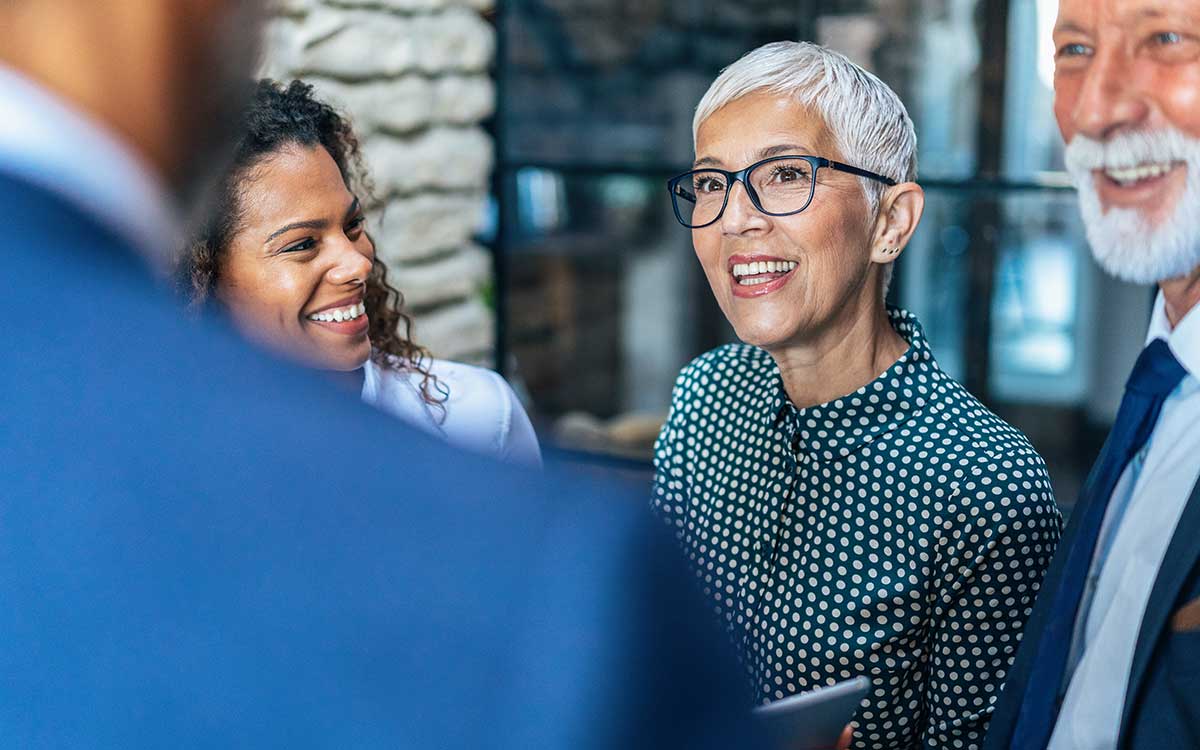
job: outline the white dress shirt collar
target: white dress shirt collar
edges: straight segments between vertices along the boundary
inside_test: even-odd
[[[56,193],[130,241],[158,271],[165,271],[182,238],[180,217],[169,199],[165,185],[158,175],[119,137],[77,109],[13,69],[0,64],[0,171]]]
[[[1166,314],[1164,294],[1160,290],[1157,296],[1146,340],[1147,345],[1154,340],[1160,338],[1166,341],[1173,354],[1193,378],[1200,378],[1200,304],[1193,307],[1173,329]]]

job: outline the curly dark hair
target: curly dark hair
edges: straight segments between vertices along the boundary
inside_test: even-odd
[[[313,86],[296,79],[285,86],[270,79],[261,79],[241,121],[242,132],[231,165],[218,184],[212,210],[191,237],[180,264],[179,281],[194,308],[208,304],[220,279],[229,243],[242,222],[241,189],[246,178],[265,159],[291,145],[323,146],[334,160],[348,188],[369,206],[374,189],[363,161],[359,143],[347,118],[313,96]],[[368,335],[372,345],[371,359],[384,368],[413,370],[421,375],[420,393],[427,403],[441,405],[445,400],[444,391],[428,368],[429,352],[412,342],[412,320],[403,310],[403,295],[388,283],[386,264],[377,257],[365,283],[364,303],[369,319]]]

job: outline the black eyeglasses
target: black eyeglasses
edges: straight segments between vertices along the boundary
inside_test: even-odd
[[[827,168],[875,180],[890,186],[898,184],[893,179],[849,165],[820,157],[805,155],[785,155],[765,159],[736,172],[712,168],[693,170],[671,178],[667,183],[676,217],[683,226],[694,229],[708,226],[720,219],[727,205],[729,192],[735,182],[742,182],[751,201],[757,210],[771,216],[785,216],[803,212],[811,203],[815,192],[818,169]]]

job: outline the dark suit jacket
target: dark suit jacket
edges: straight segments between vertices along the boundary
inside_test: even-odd
[[[0,739],[5,747],[745,748],[740,678],[710,636],[710,618],[646,512],[644,499],[555,475],[543,478],[451,451],[338,393],[313,373],[298,372],[251,350],[216,323],[186,321],[122,241],[57,198],[0,174],[0,272],[8,314],[0,338]]]
[[[1113,711],[1121,711],[1122,719],[1118,748],[1140,749],[1200,747],[1200,564],[1200,484],[1196,486],[1180,519],[1161,566],[1144,615],[1135,650],[1124,706],[1112,706]],[[1051,592],[1057,591],[1067,550],[1074,544],[1083,507],[1076,507],[1043,584],[1042,591],[1024,631],[1026,635],[997,704],[984,745],[984,750],[1008,750],[1038,643],[1036,636],[1045,630],[1052,601]]]

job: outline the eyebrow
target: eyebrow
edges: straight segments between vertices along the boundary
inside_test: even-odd
[[[765,159],[780,155],[789,154],[808,154],[812,152],[805,146],[797,144],[778,144],[760,150],[757,155],[757,160]],[[721,162],[713,157],[704,157],[696,160],[693,164],[693,168],[698,168],[706,166],[718,166]]]
[[[293,222],[285,225],[272,232],[266,239],[264,243],[268,243],[279,236],[287,232],[297,229],[324,229],[328,227],[328,221],[321,219],[316,219]],[[344,216],[344,221],[348,221],[352,217],[359,211],[360,205],[359,199],[355,197],[348,208]]]
[[[783,144],[769,147],[759,152],[759,158],[768,158],[779,155],[790,154],[807,154],[812,151],[805,146],[796,144]]]
[[[1051,33],[1055,34],[1068,33],[1080,34],[1082,35],[1088,33],[1083,27],[1076,23],[1071,21],[1065,21],[1056,25]]]
[[[1138,22],[1148,20],[1157,20],[1168,18],[1169,14],[1158,8],[1152,7],[1146,7],[1138,10],[1133,13],[1132,22]],[[1074,33],[1084,35],[1089,31],[1077,23],[1072,21],[1063,21],[1055,26],[1053,30],[1053,34],[1066,33]]]

